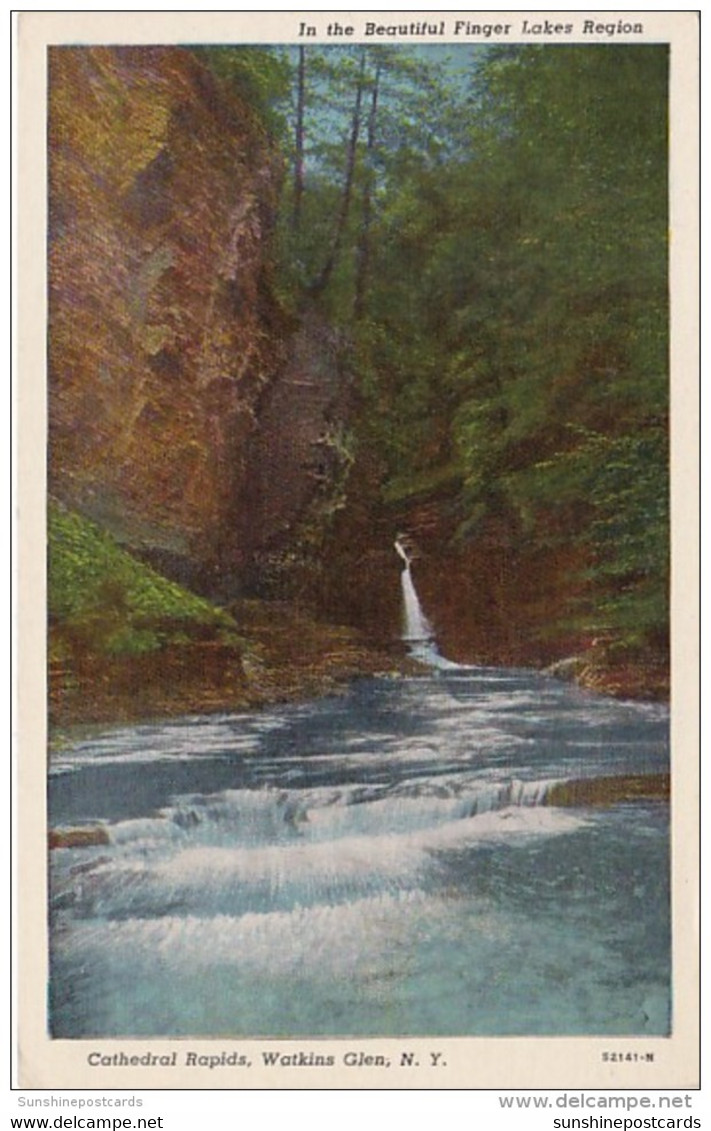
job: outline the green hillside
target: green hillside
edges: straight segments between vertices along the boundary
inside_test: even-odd
[[[184,643],[196,639],[213,639],[232,644],[240,644],[234,620],[226,613],[159,574],[120,548],[112,537],[87,520],[51,502],[48,517],[48,552],[50,647],[55,659],[77,646],[102,655],[137,655],[156,651],[168,644]]]

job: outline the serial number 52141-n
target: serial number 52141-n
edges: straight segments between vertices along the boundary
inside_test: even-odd
[[[604,1051],[601,1055],[602,1062],[642,1062],[653,1063],[656,1055],[652,1052],[641,1053],[637,1052],[623,1051],[618,1052],[612,1051]]]

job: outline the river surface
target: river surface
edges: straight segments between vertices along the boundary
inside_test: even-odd
[[[552,1035],[667,1034],[670,1022],[669,807],[660,800],[565,809],[542,804],[551,782],[612,775],[657,773],[668,769],[668,712],[662,705],[616,702],[529,671],[448,668],[421,678],[360,680],[345,695],[255,713],[194,717],[75,734],[52,756],[48,786],[52,827],[105,826],[110,843],[51,851],[51,1031],[55,1037],[126,1036]]]

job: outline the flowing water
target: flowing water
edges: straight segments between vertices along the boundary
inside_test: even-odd
[[[411,570],[411,559],[407,550],[399,539],[394,542],[394,547],[399,557],[404,561],[405,565],[401,573],[401,582],[403,621],[402,640],[406,643],[410,655],[415,659],[436,669],[457,669],[460,665],[451,662],[441,655],[436,642],[434,630],[423,610],[413,580]]]
[[[668,765],[668,713],[662,705],[616,702],[532,672],[450,665],[413,678],[357,680],[345,695],[249,714],[192,717],[76,735],[50,760],[50,823],[58,828],[102,825],[109,843],[51,851],[51,1029],[55,1037],[144,1036],[663,1034],[669,1031],[668,811],[664,803],[647,801],[565,809],[543,804],[553,781],[666,771]]]

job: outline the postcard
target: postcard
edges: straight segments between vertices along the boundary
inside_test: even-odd
[[[21,1089],[692,1088],[699,1086],[698,789],[698,20],[695,12],[20,13],[19,23],[20,286],[18,372],[19,626],[17,1084]]]

